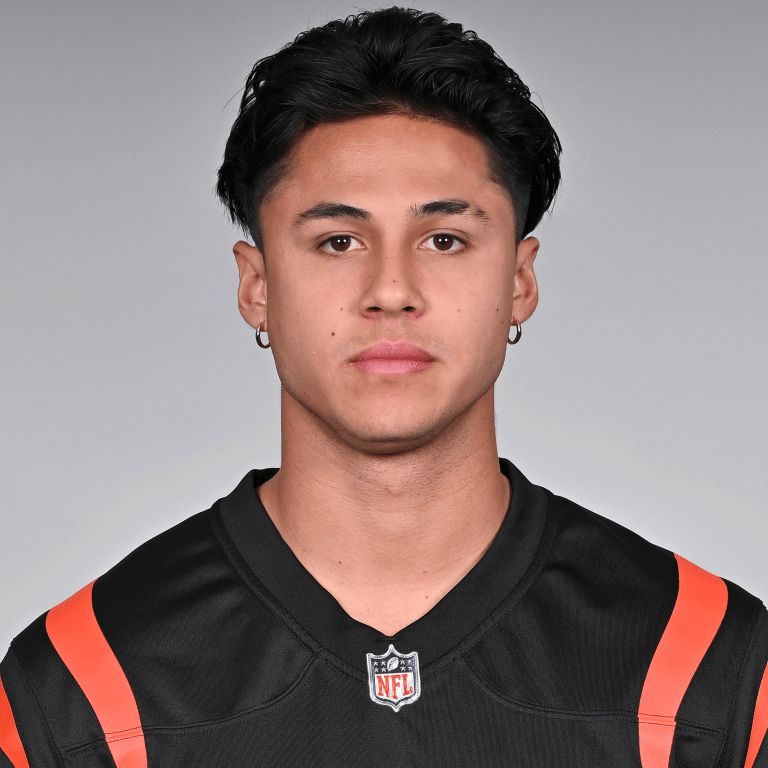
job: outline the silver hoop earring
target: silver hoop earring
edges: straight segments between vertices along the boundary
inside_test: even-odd
[[[259,328],[257,328],[255,332],[255,336],[257,343],[261,348],[266,349],[272,345],[269,343],[265,344],[261,342],[260,334],[263,324],[260,324]]]
[[[513,345],[519,342],[522,334],[521,324],[516,321],[513,323],[516,328],[516,334],[514,340],[507,339],[507,344]]]

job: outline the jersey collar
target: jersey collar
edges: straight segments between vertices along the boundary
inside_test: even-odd
[[[331,594],[306,570],[283,540],[258,497],[256,488],[276,474],[277,467],[250,471],[233,492],[222,500],[219,509],[222,522],[234,545],[256,578],[297,623],[325,649],[359,670],[365,670],[366,653],[383,653],[391,643],[402,653],[418,652],[422,668],[443,656],[473,632],[515,590],[533,561],[543,535],[547,515],[548,495],[545,490],[530,483],[510,461],[500,458],[500,470],[510,480],[512,492],[507,514],[494,541],[480,560],[461,581],[426,614],[391,637],[350,617]]]

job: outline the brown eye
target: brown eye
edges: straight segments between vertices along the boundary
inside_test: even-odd
[[[344,253],[350,250],[352,242],[357,240],[353,237],[348,235],[335,235],[337,236],[332,236],[323,241],[318,247],[318,249],[327,253],[334,253],[339,254]]]
[[[347,236],[337,236],[330,238],[327,242],[331,244],[333,250],[344,251],[348,249],[351,242],[351,237]]]
[[[453,252],[459,250],[459,248],[453,248],[455,244],[461,245],[464,243],[457,237],[448,233],[438,233],[440,234],[434,235],[430,238],[434,243],[437,250],[444,252]]]

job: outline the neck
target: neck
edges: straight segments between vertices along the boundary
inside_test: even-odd
[[[493,541],[508,509],[511,487],[499,468],[493,414],[492,389],[436,439],[415,450],[383,455],[353,451],[318,424],[313,416],[282,390],[282,455],[280,472],[257,489],[260,498],[279,532],[301,563],[353,618],[391,636],[426,613],[472,569]]]

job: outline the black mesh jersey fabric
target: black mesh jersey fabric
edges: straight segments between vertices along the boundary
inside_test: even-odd
[[[278,469],[253,470],[230,495],[138,548],[94,583],[93,612],[134,693],[145,737],[148,767],[354,766],[389,767],[513,766],[521,768],[642,767],[638,739],[638,707],[645,676],[677,599],[678,573],[674,555],[611,521],[530,483],[509,461],[500,458],[500,467],[512,485],[510,508],[497,537],[477,566],[427,614],[391,638],[352,619],[301,565],[276,531],[255,490]],[[759,600],[726,580],[729,598],[724,620],[688,688],[678,711],[670,767],[744,767],[758,688],[768,660],[768,614]],[[115,765],[94,710],[49,640],[43,615],[14,639],[0,672],[31,767]],[[371,700],[366,653],[385,656],[391,644],[401,654],[418,653],[421,696],[398,709]],[[768,746],[759,752],[754,768],[768,768]],[[11,765],[0,751],[0,768]]]

